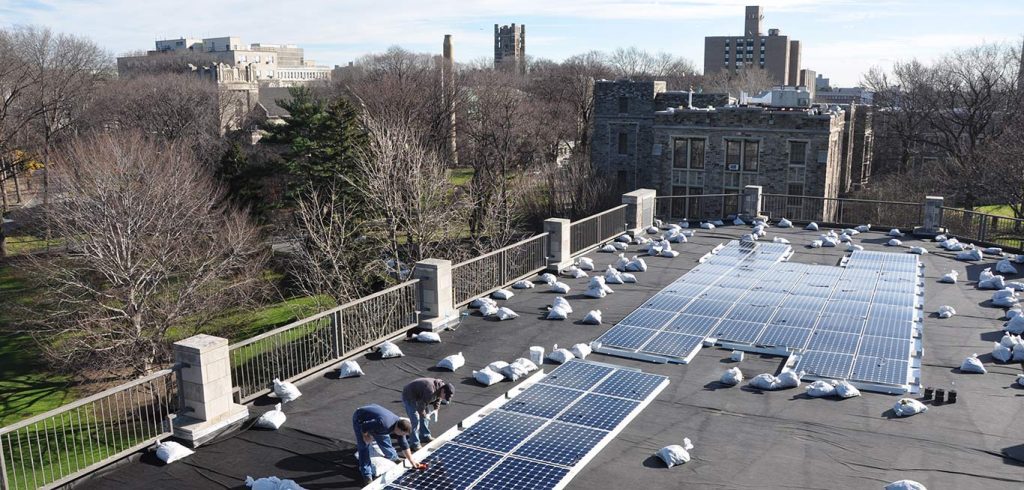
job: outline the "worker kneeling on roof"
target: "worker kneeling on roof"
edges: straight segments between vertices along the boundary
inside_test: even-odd
[[[412,451],[417,451],[420,447],[421,442],[425,444],[430,442],[432,438],[430,433],[428,415],[439,409],[441,404],[446,404],[451,401],[453,394],[453,386],[444,380],[435,378],[418,378],[403,387],[402,400],[409,418],[414,428],[409,436]]]
[[[371,404],[357,409],[354,413],[352,418],[357,444],[357,455],[360,472],[366,485],[374,478],[374,474],[368,447],[372,442],[376,441],[384,456],[394,461],[398,461],[398,456],[391,442],[391,434],[396,436],[404,456],[411,464],[413,468],[419,468],[418,463],[414,460],[406,438],[412,430],[412,424],[409,419],[400,417],[388,410],[376,404]]]

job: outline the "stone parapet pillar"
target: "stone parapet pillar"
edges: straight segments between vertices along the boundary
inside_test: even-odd
[[[419,279],[417,301],[419,313],[419,328],[434,331],[441,330],[458,320],[458,312],[454,307],[454,297],[451,261],[440,259],[427,259],[416,263],[414,271],[414,277]]]
[[[224,338],[201,334],[173,343],[174,360],[182,366],[178,374],[179,388],[183,415],[175,419],[174,435],[191,443],[192,447],[197,447],[223,432],[233,429],[248,417],[249,413],[246,406],[234,403],[228,343]]]
[[[916,236],[934,237],[947,231],[942,227],[942,208],[944,204],[944,198],[940,196],[926,196],[923,206],[923,225],[914,228],[913,233]]]
[[[654,219],[656,191],[651,189],[638,189],[622,195],[622,203],[627,205],[626,212],[626,224],[627,232],[637,233],[653,225]]]
[[[545,220],[544,225],[544,232],[548,233],[547,242],[548,246],[547,261],[547,271],[556,273],[572,264],[571,249],[570,220],[562,218],[550,218]]]
[[[747,185],[743,190],[740,214],[751,219],[761,216],[763,195],[763,190],[762,186],[756,185]]]

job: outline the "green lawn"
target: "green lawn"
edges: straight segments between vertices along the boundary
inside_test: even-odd
[[[450,170],[450,179],[453,185],[458,186],[463,186],[467,184],[474,175],[474,169],[471,167],[458,167]]]
[[[46,250],[48,243],[50,249],[60,248],[64,246],[64,240],[55,238],[48,241],[47,240],[25,235],[20,235],[16,236],[10,236],[6,238],[7,253],[12,256],[44,251]]]
[[[1015,215],[1011,207],[1008,205],[1002,204],[1004,205],[996,205],[978,206],[976,210],[983,213],[1014,218]]]

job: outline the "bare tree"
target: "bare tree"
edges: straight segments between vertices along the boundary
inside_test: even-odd
[[[744,69],[733,73],[723,70],[717,72],[704,74],[701,84],[704,92],[713,93],[725,93],[738,97],[741,91],[752,95],[762,92],[780,84],[780,82],[774,79],[766,70],[758,69]]]
[[[618,48],[605,57],[605,62],[617,78],[640,79],[650,79],[666,81],[669,89],[684,89],[692,82],[697,71],[695,65],[689,60],[664,52],[652,53],[634,47]]]
[[[257,230],[243,212],[223,206],[224,198],[207,171],[182,146],[150,140],[138,133],[111,132],[75,139],[61,156],[55,182],[60,198],[54,199],[48,219],[53,230],[70,241],[74,253],[53,257],[33,257],[30,265],[45,291],[45,301],[28,316],[28,331],[40,341],[45,353],[54,361],[70,369],[94,367],[124,374],[126,368],[139,375],[168,360],[167,337],[173,328],[186,335],[197,331],[214,314],[245,301],[258,285],[264,257]]]

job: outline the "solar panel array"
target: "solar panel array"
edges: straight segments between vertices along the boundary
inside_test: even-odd
[[[428,455],[422,462],[428,465],[427,470],[406,472],[385,488],[409,490],[428,489],[550,489],[565,483],[574,473],[576,466],[584,463],[669,383],[666,377],[612,365],[573,360],[562,365]]]
[[[748,243],[733,241],[643,304],[595,341],[596,351],[614,355],[669,362],[688,362],[708,338],[730,348],[783,355],[794,353],[799,355],[795,369],[805,371],[808,378],[848,379],[868,388],[904,387],[912,381],[913,356],[920,327],[920,267],[917,255],[855,250],[845,262],[845,267],[838,267],[782,262],[791,252],[788,245]]]

